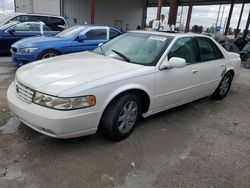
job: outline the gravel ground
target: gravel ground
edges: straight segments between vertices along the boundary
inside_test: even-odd
[[[234,84],[228,96],[223,101],[219,102],[206,98],[159,114],[142,121],[132,135],[126,140],[116,143],[96,135],[76,139],[64,140],[57,140],[40,134],[23,125],[10,114],[6,101],[6,89],[14,77],[15,68],[9,62],[9,58],[0,58],[0,188],[15,187],[21,188],[52,187],[65,188],[69,187],[100,188],[112,187],[123,188],[135,188],[190,187],[216,187],[220,188],[235,187],[250,188],[250,99],[250,71],[242,68],[242,74]]]

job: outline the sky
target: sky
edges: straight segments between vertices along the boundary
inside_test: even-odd
[[[219,4],[214,6],[195,6],[193,9],[191,20],[191,26],[195,25],[201,25],[206,28],[210,27],[214,24],[215,24],[219,8]],[[12,12],[14,11],[14,0],[0,0],[0,13],[2,13],[4,8],[5,13]],[[234,7],[234,9],[231,21],[230,27],[235,28],[237,27],[238,20],[241,9],[241,5],[237,3]],[[246,4],[244,10],[240,27],[242,29],[244,29],[246,24],[247,19],[249,10],[250,10],[250,4]],[[156,16],[157,8],[148,8],[147,15],[147,23],[151,20],[156,18]],[[223,7],[225,7],[224,16],[223,14],[222,23],[222,28],[228,15],[230,7],[230,5],[222,5],[221,9],[221,13],[219,21],[221,20]],[[188,7],[184,6],[186,7],[183,7],[183,17],[182,22],[185,23],[186,21],[186,16],[188,11]],[[168,16],[169,11],[169,7],[163,7],[162,9],[162,13],[166,16]],[[180,6],[178,10],[180,16],[181,9],[181,7]],[[179,21],[179,19],[179,15],[178,19]]]
[[[214,24],[215,25],[217,17],[219,10],[219,5],[214,5],[210,6],[197,6],[193,7],[193,9],[190,26],[197,25],[201,25],[204,27],[210,27]],[[232,15],[230,27],[235,28],[237,27],[239,17],[241,9],[242,4],[236,4],[234,7],[233,15]],[[218,26],[219,25],[222,17],[222,19],[222,28],[229,13],[230,5],[222,5],[221,8],[221,12]],[[245,6],[240,27],[240,29],[244,29],[246,25],[248,15],[250,8],[250,4],[245,4]],[[157,8],[148,8],[147,15],[147,23],[151,20],[156,18],[156,16]],[[182,24],[184,21],[184,26],[186,22],[186,16],[188,11],[188,7],[184,5],[183,10],[183,15]],[[162,9],[162,13],[166,16],[168,16],[169,11],[169,7],[163,7]],[[179,16],[180,15],[181,11],[181,7],[179,7],[178,11]],[[224,6],[225,8],[223,19],[222,16],[223,8]],[[180,16],[177,17],[178,20],[180,20]]]

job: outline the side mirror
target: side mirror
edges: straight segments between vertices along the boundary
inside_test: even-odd
[[[99,43],[98,46],[99,47],[103,45],[105,43]]]
[[[182,68],[186,66],[186,60],[182,58],[174,57],[173,57],[169,60],[164,60],[160,67],[161,71],[162,69],[171,68]]]
[[[77,41],[81,42],[82,41],[83,41],[88,38],[87,37],[85,34],[80,34],[77,39]]]
[[[15,28],[11,28],[7,30],[10,34],[16,33],[15,32]]]

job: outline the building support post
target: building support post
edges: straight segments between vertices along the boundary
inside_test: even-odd
[[[61,0],[60,3],[60,13],[63,18],[64,16],[64,0]]]
[[[233,11],[234,7],[234,0],[231,0],[231,4],[229,13],[227,22],[224,35],[228,35],[230,24]]]
[[[170,0],[170,8],[169,13],[168,24],[171,26],[176,25],[177,16],[178,10],[178,0]]]
[[[90,24],[94,24],[95,22],[95,12],[96,4],[95,0],[90,0]]]
[[[248,34],[249,30],[250,20],[250,9],[249,12],[248,17],[246,25],[244,32],[243,38],[246,38]]]
[[[189,2],[189,6],[187,18],[186,23],[185,31],[186,33],[189,32],[191,18],[193,6],[193,1],[191,0]]]
[[[244,9],[245,3],[244,0],[242,5],[240,14],[238,22],[237,27],[235,31],[235,38],[237,38],[237,36],[240,32],[240,29],[239,29],[241,22],[242,16]]]
[[[155,19],[160,20],[161,16],[161,12],[163,1],[164,0],[158,0],[158,4],[157,13],[157,18]]]

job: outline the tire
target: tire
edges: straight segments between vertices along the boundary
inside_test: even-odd
[[[116,141],[119,141],[124,139],[128,137],[132,132],[136,126],[137,123],[141,116],[141,102],[139,98],[136,94],[132,93],[127,93],[120,96],[113,100],[109,106],[108,106],[103,115],[101,121],[100,129],[100,133]]]
[[[46,50],[44,51],[40,54],[38,58],[39,60],[44,59],[50,58],[53,57],[60,55],[57,51],[53,50]]]
[[[219,85],[213,94],[214,95],[212,95],[215,100],[220,100],[224,99],[227,95],[230,89],[232,80],[232,76],[231,73],[226,73],[226,74],[221,81]]]

